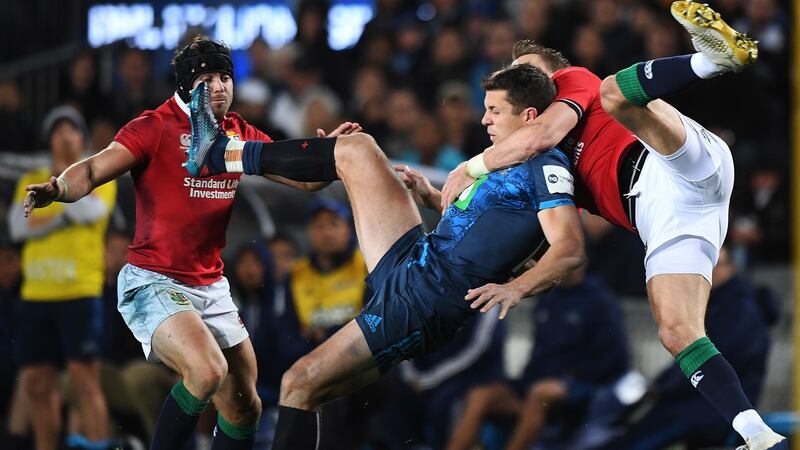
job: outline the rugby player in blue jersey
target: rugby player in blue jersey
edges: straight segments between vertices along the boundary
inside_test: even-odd
[[[400,179],[374,140],[363,132],[336,138],[308,138],[269,143],[235,141],[218,132],[211,115],[206,90],[202,87],[194,93],[192,104],[192,142],[186,167],[195,176],[225,172],[268,173],[300,181],[343,181],[349,195],[360,245],[370,273],[366,281],[374,294],[359,316],[308,355],[296,362],[283,376],[274,450],[315,449],[320,436],[318,411],[323,403],[363,387],[403,360],[434,351],[452,339],[465,321],[477,312],[501,305],[500,319],[523,298],[550,289],[585,261],[581,223],[573,199],[573,181],[567,156],[555,148],[516,166],[482,176],[445,210],[436,230],[426,234],[409,188],[427,205],[440,205],[440,194],[419,174],[402,166]],[[486,110],[482,122],[495,143],[536,118],[551,102],[557,92],[551,79],[539,69],[523,64],[502,69],[484,80]],[[508,283],[510,275],[546,240],[550,246],[534,267]]]

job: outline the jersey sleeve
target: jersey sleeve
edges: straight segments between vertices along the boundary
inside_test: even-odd
[[[145,113],[125,125],[117,134],[114,140],[127,148],[134,156],[139,161],[143,161],[148,160],[157,149],[159,143],[158,141],[162,132],[163,124],[162,120],[154,113]]]
[[[541,210],[568,205],[574,206],[574,181],[569,161],[563,153],[555,150],[551,150],[529,160],[531,173],[533,181],[533,196],[537,210]]]
[[[554,101],[559,101],[564,103],[571,107],[576,113],[580,120],[588,109],[592,102],[596,100],[599,95],[599,88],[601,81],[597,76],[585,68],[577,67],[568,67],[570,68],[560,70],[553,75],[553,80],[557,89],[557,94]]]

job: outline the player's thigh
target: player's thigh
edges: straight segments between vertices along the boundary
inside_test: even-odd
[[[224,357],[211,332],[196,312],[190,311],[182,311],[170,316],[161,323],[155,330],[152,337],[152,347],[157,357],[169,367],[185,377],[191,372],[201,370],[210,366],[218,367],[225,366]]]
[[[694,322],[703,323],[706,307],[710,290],[710,285],[704,277],[698,274],[680,273],[664,273],[653,276],[647,283],[648,294],[656,321],[660,323],[668,319],[675,321],[690,323]]]
[[[679,150],[684,144],[686,137],[686,133],[678,110],[662,100],[654,100],[643,108],[628,103],[616,110],[613,116],[617,120],[634,134],[643,142],[662,155],[668,156]]]
[[[361,133],[337,139],[335,152],[338,172],[346,188],[353,211],[355,226],[361,249],[370,272],[382,257],[396,241],[412,228],[422,223],[421,216],[408,190],[396,174],[385,155],[370,136]]]
[[[257,416],[260,410],[256,388],[257,371],[256,358],[250,339],[246,339],[240,343],[222,351],[228,363],[228,372],[222,386],[213,397],[214,404],[228,421],[238,421],[244,416]]]
[[[320,404],[356,390],[378,379],[380,374],[361,329],[355,320],[351,320],[335,334],[307,355],[296,362],[284,376],[282,387],[282,405],[286,394],[291,398],[291,391],[298,390],[304,391],[303,396],[313,397],[315,403]]]

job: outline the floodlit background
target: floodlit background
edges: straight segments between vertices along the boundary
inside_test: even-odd
[[[146,109],[154,109],[172,95],[175,86],[170,61],[176,49],[197,33],[207,34],[232,48],[235,92],[233,109],[276,140],[312,135],[316,128],[330,130],[344,120],[357,120],[393,160],[419,166],[440,186],[450,169],[491,145],[479,120],[483,112],[480,78],[511,62],[511,47],[518,38],[532,38],[563,53],[575,65],[587,67],[602,78],[639,61],[692,52],[687,35],[670,17],[668,0],[453,0],[207,1],[165,1],[110,2],[29,0],[6,2],[0,22],[0,138],[0,217],[10,209],[18,179],[27,171],[50,164],[44,119],[52,107],[67,104],[79,110],[87,125],[86,155],[105,149],[119,128]],[[785,433],[793,431],[794,316],[793,265],[792,148],[790,121],[795,117],[790,67],[792,2],[785,0],[721,0],[709,2],[731,25],[759,40],[760,59],[749,71],[709,81],[667,100],[729,143],[736,165],[736,184],[731,205],[727,247],[735,271],[755,288],[749,309],[719,315],[720,328],[745,343],[765,337],[766,365],[744,361],[761,411]],[[485,372],[498,366],[509,381],[527,376],[537,325],[548,321],[534,299],[517,308],[506,322],[470,325],[462,346],[481,349],[465,360],[461,348],[448,349],[439,359],[393,371],[385,383],[336,407],[344,427],[353,426],[334,448],[438,448],[445,442],[471,388],[485,381]],[[320,197],[346,203],[344,189],[336,184],[318,194],[306,194],[253,177],[240,184],[225,251],[226,273],[243,310],[274,308],[274,295],[249,297],[244,273],[250,268],[265,279],[273,277],[266,261],[243,256],[255,242],[269,243],[276,235],[288,241],[289,262],[322,252],[311,236],[315,215],[308,210]],[[641,373],[650,392],[659,391],[659,374],[673,361],[661,347],[645,295],[642,246],[639,239],[596,218],[587,217],[588,275],[606,288],[621,311],[631,369]],[[0,224],[0,377],[0,436],[27,433],[26,417],[10,405],[18,376],[14,352],[17,303],[20,243],[12,243],[4,220]],[[119,180],[119,194],[109,228],[121,235],[132,234],[135,222],[132,181],[127,174]],[[148,442],[144,417],[111,408],[114,433]],[[578,414],[571,424],[551,416],[556,432],[550,444],[574,449],[575,425],[590,420]],[[481,437],[486,448],[501,448],[509,419],[488,420]],[[462,369],[423,387],[414,376],[450,361],[461,361]],[[728,434],[710,443],[679,439],[674,448],[732,447],[736,437]],[[646,412],[645,406],[624,413],[608,430],[623,432]],[[736,314],[763,314],[764,328],[757,332],[741,326]],[[282,345],[271,341],[263,345],[259,366],[267,367]],[[139,356],[120,362],[110,345],[104,361],[120,370]],[[727,292],[713,300],[726,306],[741,292]],[[106,331],[126,339],[127,330],[109,322]],[[268,448],[270,423],[264,422],[260,448]],[[275,378],[261,381],[263,393],[275,389]],[[423,214],[430,230],[438,218],[429,210]],[[308,329],[296,336],[313,346]],[[69,413],[65,413],[65,436],[70,428]],[[732,344],[731,356],[746,345]],[[59,397],[70,410],[70,395]],[[502,352],[498,362],[485,356]],[[680,414],[672,420],[697,420]],[[264,393],[265,407],[275,400]],[[353,251],[347,244],[338,253]]]

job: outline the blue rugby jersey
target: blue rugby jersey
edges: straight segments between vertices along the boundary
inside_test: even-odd
[[[569,157],[559,150],[551,149],[519,165],[482,176],[472,186],[465,190],[455,202],[447,208],[437,228],[426,238],[433,250],[444,257],[464,275],[485,280],[504,281],[516,266],[523,262],[543,243],[544,237],[537,215],[540,210],[574,204],[573,195],[574,190]]]

